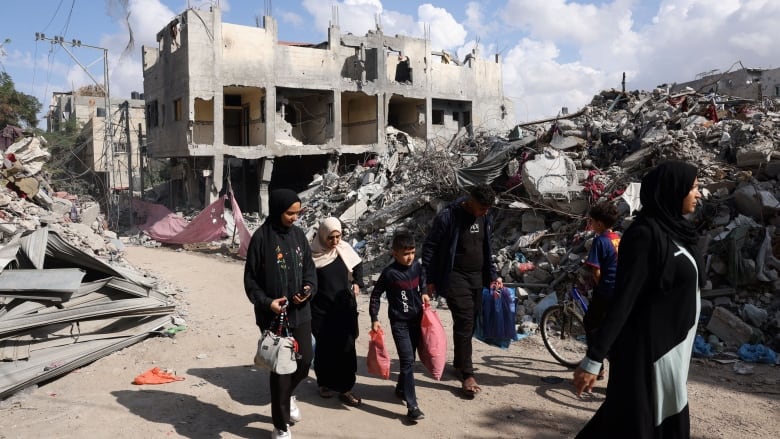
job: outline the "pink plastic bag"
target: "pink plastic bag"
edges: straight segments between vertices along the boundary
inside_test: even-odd
[[[418,348],[418,353],[421,361],[436,380],[440,380],[446,364],[447,346],[445,330],[435,310],[431,308],[429,304],[425,304],[423,308],[423,313],[421,325],[421,329],[422,335],[420,344]]]
[[[369,331],[369,348],[366,360],[367,368],[369,373],[388,379],[390,374],[390,357],[384,342],[384,334],[381,328],[377,331],[373,330]]]

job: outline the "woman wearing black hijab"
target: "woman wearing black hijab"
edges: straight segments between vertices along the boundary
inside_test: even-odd
[[[292,374],[286,375],[270,374],[271,404],[274,428],[272,434],[273,439],[291,437],[288,427],[290,423],[298,422],[302,417],[292,394],[297,385],[307,376],[313,355],[311,336],[311,320],[310,301],[317,289],[317,277],[310,246],[303,231],[292,224],[298,219],[301,208],[301,202],[296,193],[287,189],[279,189],[271,192],[269,200],[269,216],[260,228],[253,235],[248,248],[244,274],[244,283],[246,294],[254,305],[256,322],[261,331],[268,329],[281,312],[285,304],[292,334],[298,343],[300,357],[297,362],[297,370]]]
[[[700,308],[699,288],[703,274],[701,260],[696,248],[698,237],[694,225],[683,216],[694,212],[700,196],[696,168],[684,162],[670,161],[659,165],[643,178],[640,193],[642,208],[633,224],[626,230],[620,243],[615,295],[602,327],[589,345],[586,357],[574,373],[574,385],[578,395],[593,388],[603,359],[609,354],[611,369],[605,401],[576,438],[690,438],[690,427],[686,385],[692,349]]]

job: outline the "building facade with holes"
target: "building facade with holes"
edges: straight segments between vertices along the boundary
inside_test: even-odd
[[[143,137],[146,131],[145,102],[141,93],[133,92],[130,99],[122,98],[111,98],[109,109],[105,96],[74,91],[70,92],[53,92],[47,115],[47,132],[66,131],[68,123],[74,123],[73,127],[79,131],[83,140],[73,151],[73,156],[66,162],[71,171],[94,185],[97,194],[102,198],[107,195],[113,196],[128,191],[132,181],[133,190],[140,190],[142,182],[141,169],[143,154]],[[106,142],[106,134],[110,131],[111,142]],[[109,127],[107,114],[111,115]]]
[[[175,204],[203,207],[230,185],[243,211],[266,212],[268,191],[280,186],[302,191],[319,172],[360,162],[385,152],[388,129],[401,130],[430,147],[443,147],[455,136],[474,131],[505,134],[515,123],[511,102],[504,98],[501,59],[484,60],[474,52],[460,62],[446,53],[433,50],[429,39],[384,34],[379,28],[362,36],[343,34],[335,24],[329,27],[326,41],[316,44],[278,41],[277,20],[266,15],[258,27],[223,23],[217,6],[206,10],[186,9],[157,34],[158,47],[143,47],[143,64],[149,156],[168,159],[182,171],[171,177],[183,180],[170,186],[177,189]]]

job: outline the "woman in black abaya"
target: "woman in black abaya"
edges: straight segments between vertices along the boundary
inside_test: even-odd
[[[578,394],[592,389],[604,358],[609,354],[611,368],[605,401],[576,438],[594,438],[690,438],[690,426],[686,385],[693,343],[700,309],[701,259],[696,247],[698,236],[693,224],[683,216],[694,212],[700,196],[696,168],[684,162],[670,161],[659,165],[643,178],[640,193],[642,208],[634,222],[625,232],[620,243],[615,295],[600,331],[589,344],[586,357],[574,374],[574,385]]]
[[[297,361],[297,369],[294,373],[285,375],[270,373],[271,407],[273,425],[272,439],[280,439],[292,437],[287,426],[301,420],[301,414],[293,394],[296,387],[308,374],[313,354],[311,338],[311,319],[310,302],[317,289],[317,279],[310,246],[303,231],[294,225],[301,211],[301,202],[296,193],[287,189],[278,189],[271,192],[269,200],[269,216],[260,228],[253,235],[248,248],[244,274],[245,292],[254,306],[256,322],[261,331],[269,328],[286,306],[291,331],[297,342],[300,356]]]
[[[320,395],[325,398],[333,396],[333,391],[337,392],[343,403],[353,406],[361,405],[361,400],[351,392],[356,380],[357,362],[355,341],[358,336],[356,296],[363,285],[361,259],[347,242],[343,240],[341,223],[337,218],[329,217],[322,221],[312,244],[312,250],[318,278],[318,294],[312,302],[312,330],[316,341],[314,367],[320,389]]]

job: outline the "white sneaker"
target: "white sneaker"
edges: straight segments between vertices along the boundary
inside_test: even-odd
[[[300,410],[296,402],[297,398],[293,395],[290,400],[290,421],[295,423],[300,422],[302,418]]]
[[[281,431],[275,428],[273,428],[271,438],[274,439],[291,439],[291,433],[289,429],[289,428],[285,431]]]

